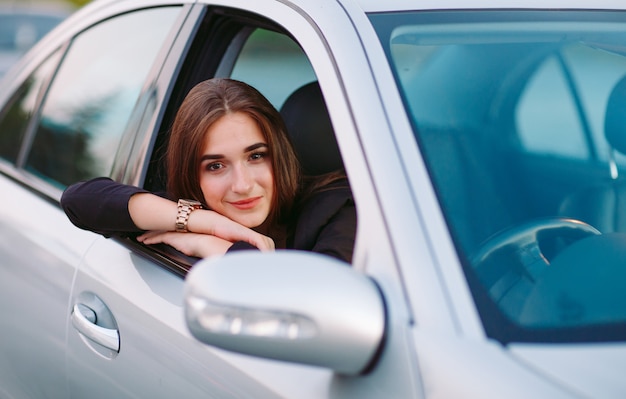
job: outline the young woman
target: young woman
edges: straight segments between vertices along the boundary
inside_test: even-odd
[[[69,218],[76,226],[108,236],[117,235],[135,236],[143,244],[167,244],[189,256],[202,258],[240,249],[258,249],[266,251],[283,248],[310,250],[351,262],[356,226],[356,216],[353,199],[345,176],[338,172],[313,179],[301,176],[298,161],[279,113],[263,95],[245,83],[228,79],[211,79],[198,84],[188,94],[175,117],[167,149],[167,192],[156,195],[134,186],[120,184],[107,178],[98,178],[70,185],[62,195],[61,204]]]

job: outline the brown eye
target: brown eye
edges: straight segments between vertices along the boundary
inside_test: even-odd
[[[218,162],[213,162],[215,163],[211,163],[207,164],[206,169],[208,171],[216,171],[222,168],[223,168],[223,164]]]
[[[250,160],[260,160],[265,158],[266,156],[267,158],[267,153],[265,152],[256,152],[250,155]]]

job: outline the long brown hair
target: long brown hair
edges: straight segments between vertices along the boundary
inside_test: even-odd
[[[199,183],[199,165],[206,134],[210,126],[225,115],[239,112],[247,114],[257,123],[267,142],[274,178],[274,191],[273,202],[268,219],[270,225],[281,223],[281,219],[287,216],[291,211],[300,181],[300,166],[283,121],[279,113],[265,97],[253,87],[245,83],[230,79],[210,79],[201,82],[192,88],[179,108],[172,126],[167,152],[167,189],[172,198],[185,198],[197,200],[207,206]]]

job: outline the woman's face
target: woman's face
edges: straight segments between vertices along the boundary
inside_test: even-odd
[[[245,113],[237,112],[223,116],[209,128],[206,134],[200,162],[200,186],[206,202],[209,208],[249,228],[257,227],[263,223],[269,215],[274,194],[274,181],[268,145],[260,129],[253,119]]]

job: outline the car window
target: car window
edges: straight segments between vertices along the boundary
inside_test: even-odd
[[[58,63],[61,53],[60,51],[56,51],[40,66],[30,75],[18,89],[0,116],[0,157],[1,157],[13,163],[17,162],[21,142],[28,127],[29,122],[34,115],[35,109],[38,103],[42,88]]]
[[[110,174],[117,147],[148,73],[179,12],[180,7],[166,7],[136,11],[107,20],[82,33],[74,39],[51,85],[43,105],[40,118],[25,166],[27,170],[61,187],[82,179]]]
[[[243,81],[253,86],[266,96],[276,108],[280,109],[287,97],[297,88],[316,79],[315,74],[306,56],[298,45],[287,35],[259,28],[253,31],[245,42],[237,58],[230,76],[231,78]]]
[[[308,164],[317,163],[324,172],[341,169],[343,164],[321,90],[317,84],[317,77],[309,59],[297,42],[271,21],[252,14],[243,15],[239,10],[232,12],[224,8],[214,13],[209,8],[187,51],[161,120],[143,187],[152,191],[165,191],[167,184],[164,162],[169,130],[180,104],[194,85],[203,80],[213,78],[229,78],[245,82],[261,92],[283,116],[288,132],[299,131],[292,135],[292,142],[299,157],[304,173],[314,168],[307,168]],[[151,246],[151,250],[160,253],[164,266],[184,276],[194,261],[167,247]],[[308,105],[295,105],[290,109],[306,109],[308,118],[291,118],[303,121],[312,133],[304,133],[303,129],[291,128],[285,117],[284,104],[294,97],[312,99]],[[320,149],[308,151],[308,162],[302,157],[301,148]],[[294,136],[298,136],[300,140],[294,140]]]
[[[567,342],[584,341],[597,336],[610,341],[623,334],[626,316],[623,288],[614,282],[624,278],[623,263],[626,239],[624,165],[612,163],[609,148],[626,153],[624,134],[626,98],[626,47],[621,33],[625,26],[611,13],[558,12],[517,12],[504,15],[495,11],[474,13],[392,14],[372,16],[393,68],[418,145],[425,160],[468,281],[488,335],[502,341]]]

